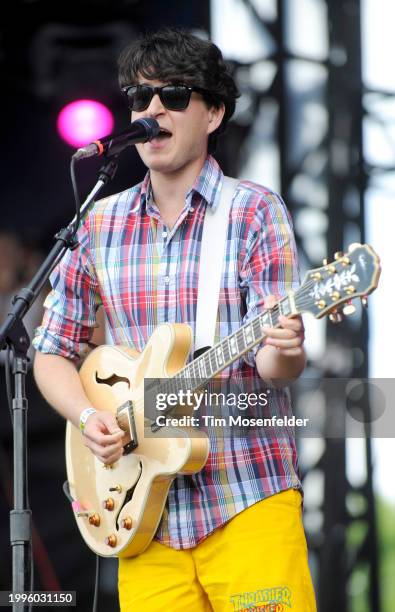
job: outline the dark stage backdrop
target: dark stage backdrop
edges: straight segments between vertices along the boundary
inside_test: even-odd
[[[73,217],[75,210],[69,174],[69,162],[72,149],[59,138],[56,129],[56,118],[63,105],[75,99],[93,97],[110,107],[115,117],[115,132],[124,129],[128,123],[128,113],[118,90],[116,75],[116,61],[119,51],[140,32],[166,25],[174,25],[209,32],[209,1],[187,2],[183,1],[83,0],[63,2],[38,1],[10,2],[0,38],[1,98],[1,127],[0,240],[6,254],[3,258],[0,274],[13,266],[11,242],[16,238],[19,243],[15,248],[22,249],[28,245],[36,255],[38,248],[44,254],[53,243],[53,234]],[[67,500],[61,489],[66,476],[64,453],[64,422],[41,398],[29,372],[27,389],[29,401],[28,422],[29,492],[34,524],[35,589],[54,590],[76,590],[78,598],[77,610],[91,610],[94,580],[95,558],[80,537]],[[0,365],[0,590],[11,589],[11,554],[9,542],[9,511],[12,507],[12,446],[11,425],[6,402],[4,367]],[[121,156],[117,177],[102,195],[125,189],[142,178],[145,169],[132,147]],[[103,564],[99,610],[117,610],[116,583],[117,562],[109,560]],[[91,159],[78,167],[78,178],[82,197],[86,195],[95,182],[100,161]],[[23,282],[28,282],[24,259],[20,260],[13,277],[0,285],[0,297],[4,300]]]

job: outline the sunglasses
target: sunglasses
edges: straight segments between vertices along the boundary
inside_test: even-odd
[[[132,85],[122,88],[122,92],[127,96],[129,110],[140,112],[146,110],[150,104],[154,95],[158,94],[163,105],[167,110],[180,111],[185,110],[188,106],[190,101],[191,95],[193,91],[202,93],[206,90],[198,87],[190,87],[181,84],[177,85],[168,84],[160,87],[153,87],[149,85]]]

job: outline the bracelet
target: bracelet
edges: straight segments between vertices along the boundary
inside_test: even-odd
[[[83,410],[80,416],[79,423],[79,427],[82,433],[84,433],[86,422],[90,415],[93,414],[97,412],[95,408],[91,407],[90,407]]]

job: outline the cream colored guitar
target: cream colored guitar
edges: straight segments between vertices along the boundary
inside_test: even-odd
[[[273,309],[264,312],[197,358],[185,366],[190,351],[192,336],[190,326],[182,324],[164,324],[156,328],[142,353],[123,347],[102,346],[95,349],[86,359],[80,371],[83,386],[90,401],[97,409],[113,411],[121,428],[125,431],[125,453],[117,463],[106,467],[84,446],[81,432],[68,422],[66,436],[66,455],[68,479],[75,517],[82,536],[92,550],[102,556],[131,557],[143,552],[152,540],[161,518],[170,484],[178,474],[190,475],[202,469],[209,454],[209,440],[203,432],[184,427],[155,427],[155,423],[144,414],[144,379],[171,379],[171,384],[182,385],[182,381],[208,381],[264,338],[263,325],[277,326],[280,314],[290,316],[309,311],[318,319],[329,313],[336,320],[338,306],[358,296],[363,299],[377,287],[380,272],[379,259],[369,245],[354,245],[348,254],[337,255],[334,262],[308,272],[300,288],[281,299]],[[166,414],[174,411],[170,407],[160,414]],[[352,305],[346,304],[345,309],[350,311]]]

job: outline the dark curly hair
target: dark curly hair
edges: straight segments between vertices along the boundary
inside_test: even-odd
[[[156,32],[148,33],[135,41],[123,50],[118,60],[119,76],[119,83],[121,87],[137,83],[140,76],[144,77],[150,80],[160,80],[164,82],[183,83],[190,86],[196,86],[206,90],[202,95],[208,107],[212,106],[219,108],[223,102],[225,109],[225,114],[219,127],[209,136],[208,149],[210,153],[215,151],[218,135],[224,131],[230,118],[233,114],[235,109],[236,98],[240,96],[233,78],[219,48],[214,43],[199,38],[186,31],[174,28],[163,28]]]

